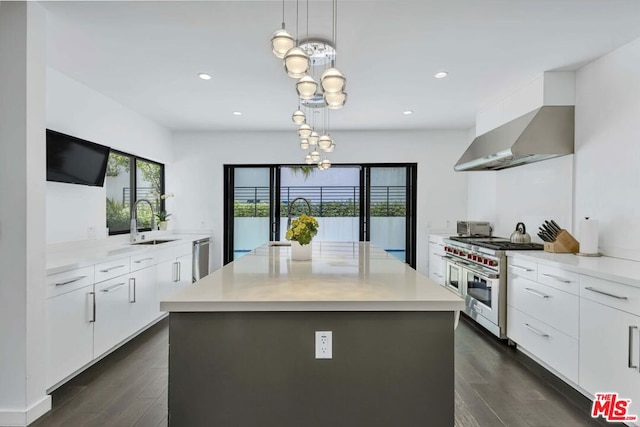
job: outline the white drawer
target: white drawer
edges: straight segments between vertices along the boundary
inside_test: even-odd
[[[176,258],[189,254],[192,254],[193,246],[193,242],[188,242],[190,243],[181,244],[171,248],[173,251],[173,256]]]
[[[101,263],[95,265],[95,282],[98,283],[123,274],[129,273],[130,269],[130,258],[126,257]]]
[[[429,274],[429,279],[435,282],[440,285],[444,285],[445,280],[444,279],[444,274],[441,272],[430,271]]]
[[[543,284],[519,277],[510,277],[508,287],[508,304],[536,319],[542,321],[548,325],[576,339],[579,335],[579,297]]]
[[[510,256],[507,259],[507,277],[511,277],[515,275],[523,277],[532,280],[537,281],[537,271],[538,265],[537,263]]]
[[[633,287],[623,284],[585,275],[580,275],[580,296],[587,299],[636,315],[640,316],[640,288]]]
[[[579,294],[579,274],[557,268],[544,265],[539,265],[538,270],[538,279],[537,281],[558,289],[577,295]]]
[[[46,281],[47,286],[46,297],[48,298],[63,294],[83,287],[94,283],[94,265],[86,267],[72,270],[47,276]]]
[[[574,383],[578,384],[578,357],[579,347],[578,340],[570,337],[542,322],[510,306],[508,308],[507,336],[512,340]]]
[[[432,256],[432,255],[441,256],[445,255],[445,251],[444,249],[445,245],[443,243],[431,242],[430,240],[429,245],[429,255]]]
[[[131,272],[154,265],[158,263],[158,252],[154,250],[149,250],[151,251],[146,251],[142,254],[131,256],[130,261],[130,270]]]

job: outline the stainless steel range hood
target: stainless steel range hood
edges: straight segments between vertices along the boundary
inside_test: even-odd
[[[511,121],[497,128],[475,138],[471,144],[453,168],[457,171],[499,170],[574,153],[574,106],[543,106]]]

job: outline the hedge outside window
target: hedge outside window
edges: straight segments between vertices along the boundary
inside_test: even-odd
[[[107,197],[106,202],[107,225],[110,235],[128,233],[130,229],[131,208],[137,200],[148,200],[152,205],[156,213],[164,209],[164,202],[160,197],[164,190],[164,165],[128,154],[112,150],[109,157],[105,185]],[[140,230],[150,230],[152,214],[148,204],[140,203],[137,210],[138,226]]]

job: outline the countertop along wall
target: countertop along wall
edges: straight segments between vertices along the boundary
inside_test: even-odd
[[[163,163],[170,163],[173,157],[172,146],[172,137],[170,131],[86,86],[55,70],[47,67],[47,127],[51,129],[129,153]],[[106,227],[105,188],[53,182],[47,182],[47,215],[47,244],[88,239],[88,227],[95,227],[97,236]],[[170,191],[169,182],[166,189]]]
[[[489,220],[495,224],[496,234],[505,234],[515,226],[515,219],[531,217],[531,223],[526,221],[534,241],[540,241],[535,234],[538,224],[535,220],[552,214],[559,223],[579,238],[579,220],[586,216],[599,220],[599,234],[600,252],[610,256],[640,261],[640,201],[638,189],[640,182],[640,120],[640,97],[640,38],[588,64],[576,71],[576,90],[575,155],[559,158],[496,172],[468,172],[468,219]],[[486,198],[490,203],[480,203],[487,192]],[[549,185],[542,185],[542,180],[549,181]],[[538,191],[545,186],[549,192]],[[550,185],[556,180],[561,186]]]
[[[214,243],[212,249],[213,269],[218,268],[222,262],[223,208],[223,164],[302,164],[304,152],[298,148],[298,139],[293,129],[289,132],[262,132],[178,133],[174,135],[174,163],[166,178],[177,184],[171,191],[175,193],[174,204],[174,227],[181,229],[213,229]],[[355,132],[337,131],[333,133],[337,146],[330,158],[334,164],[345,163],[418,163],[417,244],[417,270],[427,272],[428,235],[431,229],[451,228],[449,224],[465,216],[467,183],[466,175],[453,172],[453,165],[466,145],[467,131],[361,131]]]

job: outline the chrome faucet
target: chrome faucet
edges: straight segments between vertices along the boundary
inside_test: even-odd
[[[138,235],[137,216],[137,210],[138,204],[142,202],[146,202],[150,206],[151,212],[151,230],[155,229],[155,223],[154,219],[155,213],[153,208],[153,204],[147,199],[140,199],[135,202],[132,208],[131,217],[130,240],[131,242],[135,242]]]
[[[312,210],[310,202],[305,198],[299,197],[294,199],[289,203],[288,208],[287,216],[288,218],[287,225],[287,229],[289,229],[291,225],[292,215],[292,208],[294,203],[299,200],[303,200],[307,205],[308,209],[308,215],[311,216],[312,212]]]

